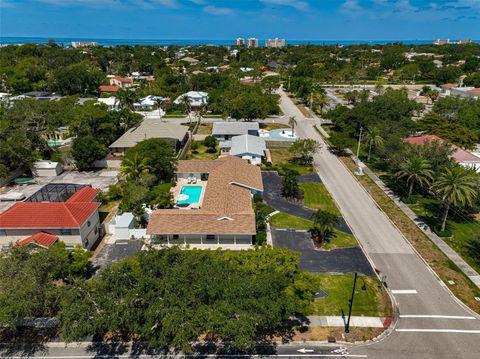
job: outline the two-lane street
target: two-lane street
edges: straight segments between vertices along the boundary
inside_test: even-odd
[[[470,311],[451,294],[416,253],[401,233],[378,207],[374,201],[344,166],[336,156],[329,152],[321,137],[313,127],[315,120],[305,118],[284,91],[280,89],[281,100],[280,105],[283,112],[288,116],[295,116],[297,120],[296,133],[302,138],[311,138],[320,142],[324,147],[314,157],[315,166],[322,180],[332,195],[368,257],[384,277],[399,309],[400,317],[393,333],[378,343],[351,348],[352,353],[368,354],[368,358],[477,358],[480,351],[480,321],[478,315]]]

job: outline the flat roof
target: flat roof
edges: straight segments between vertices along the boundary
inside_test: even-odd
[[[259,131],[259,126],[258,122],[214,122],[212,129],[212,135],[242,135],[249,134],[249,131]]]

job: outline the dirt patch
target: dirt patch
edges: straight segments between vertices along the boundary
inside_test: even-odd
[[[294,341],[327,341],[334,337],[336,341],[349,342],[354,342],[371,340],[379,336],[384,330],[383,328],[376,328],[350,327],[350,333],[345,333],[344,328],[338,327],[307,327],[295,331],[291,339]],[[281,341],[281,338],[275,338],[275,341]]]

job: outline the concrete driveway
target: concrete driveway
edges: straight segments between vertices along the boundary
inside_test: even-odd
[[[309,233],[291,230],[271,229],[273,245],[279,247],[286,247],[293,251],[300,252],[300,269],[315,273],[339,273],[343,274],[356,272],[368,275],[373,276],[374,272],[363,252],[359,247],[353,248],[346,248],[324,251],[315,249]]]

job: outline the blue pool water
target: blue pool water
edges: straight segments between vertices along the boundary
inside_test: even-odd
[[[202,186],[183,186],[180,192],[179,198],[178,198],[176,203],[179,204],[190,204],[199,203],[202,191]],[[185,196],[187,196],[188,197],[183,199],[181,198]]]
[[[47,141],[48,146],[51,147],[55,147],[62,146],[63,144],[62,142],[54,141]]]
[[[267,141],[296,141],[297,137],[291,137],[284,135],[282,135],[282,131],[291,131],[291,128],[279,128],[281,129],[276,129],[270,130],[266,136],[265,137],[261,136]]]

